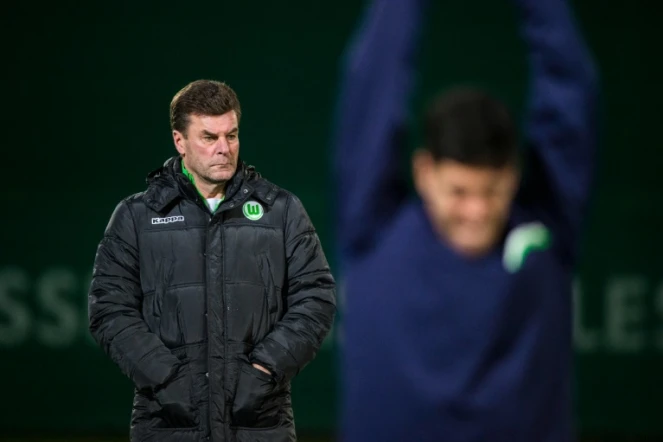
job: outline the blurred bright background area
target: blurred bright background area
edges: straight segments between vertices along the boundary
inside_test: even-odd
[[[34,7],[33,3],[12,3],[2,16],[5,115],[4,172],[0,204],[3,215],[0,238],[0,441],[127,442],[133,388],[91,339],[87,330],[87,292],[96,247],[115,205],[127,195],[144,190],[146,175],[175,153],[169,133],[168,106],[174,93],[193,79],[206,78],[227,81],[237,91],[242,106],[241,157],[271,181],[299,195],[315,224],[333,269],[335,265],[329,153],[340,58],[364,4],[358,0],[267,2],[86,2],[65,1]],[[573,1],[584,31],[600,67],[603,92],[603,114],[600,173],[577,280],[575,321],[576,377],[575,394],[578,434],[587,442],[663,440],[663,233],[661,121],[661,8],[643,0],[627,2]],[[510,3],[505,0],[475,0],[463,2],[436,2],[427,25],[420,81],[411,112],[416,119],[427,96],[460,80],[488,87],[520,114],[526,90],[525,58]],[[342,341],[339,327],[335,327],[317,358],[292,383],[295,418],[302,442],[334,441],[337,407],[335,353]]]

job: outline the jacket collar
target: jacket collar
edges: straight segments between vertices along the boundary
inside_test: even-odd
[[[195,202],[201,198],[192,182],[182,173],[181,157],[175,156],[166,160],[162,166],[149,173],[146,179],[148,186],[145,196],[145,201],[148,206],[159,213],[164,212],[180,199],[187,199]],[[262,203],[268,206],[272,205],[278,192],[278,188],[262,178],[253,166],[247,165],[239,158],[237,170],[228,184],[224,203],[230,201],[239,204],[250,197],[257,199]]]

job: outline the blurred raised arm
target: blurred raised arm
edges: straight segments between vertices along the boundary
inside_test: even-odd
[[[527,177],[518,202],[531,209],[550,227],[570,262],[574,262],[577,251],[578,238],[591,194],[597,139],[597,114],[598,82],[596,68],[579,30],[566,0],[515,0],[520,14],[522,32],[528,52],[531,81],[530,100],[528,110],[528,124],[526,130]]]
[[[402,170],[402,149],[405,145],[408,103],[416,68],[416,52],[427,0],[376,0],[369,5],[362,22],[349,47],[343,67],[340,96],[337,109],[334,146],[334,167],[336,192],[337,240],[340,247],[341,261],[345,264],[360,257],[374,246],[384,228],[393,218],[406,194],[407,189]]]

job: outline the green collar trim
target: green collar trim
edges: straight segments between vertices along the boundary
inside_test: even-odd
[[[193,176],[186,168],[183,161],[181,161],[181,166],[182,172],[194,185],[195,187],[195,181]]]

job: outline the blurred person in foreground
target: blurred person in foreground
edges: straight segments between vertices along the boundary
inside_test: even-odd
[[[595,68],[565,0],[515,0],[529,60],[531,78],[522,180],[516,127],[505,105],[485,92],[471,88],[455,88],[433,100],[424,119],[424,143],[412,158],[416,197],[409,197],[399,163],[407,136],[408,96],[413,85],[417,45],[427,2],[422,0],[377,0],[372,3],[349,54],[342,86],[335,150],[338,193],[338,235],[344,287],[342,365],[341,441],[352,442],[378,441],[499,442],[560,442],[573,440],[572,401],[572,278],[593,178],[597,89]]]
[[[189,84],[174,96],[170,107],[172,134],[178,154],[148,176],[147,190],[123,199],[113,213],[97,252],[89,298],[89,328],[96,341],[136,387],[131,424],[131,441],[296,441],[289,383],[314,357],[331,326],[335,310],[335,285],[317,235],[300,199],[266,180],[239,158],[239,136],[240,104],[234,91],[224,83],[202,80]]]

